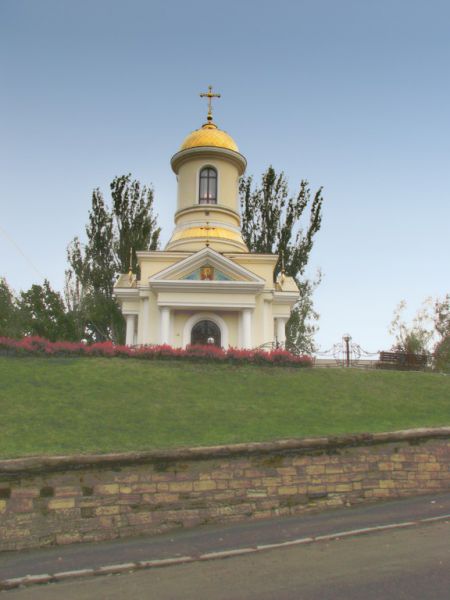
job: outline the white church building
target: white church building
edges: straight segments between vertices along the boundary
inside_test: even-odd
[[[293,306],[299,297],[299,291],[294,279],[283,274],[274,283],[273,274],[278,259],[277,255],[250,253],[242,237],[239,204],[239,180],[246,168],[246,160],[231,136],[219,128],[212,120],[211,99],[216,96],[210,88],[206,95],[209,105],[207,123],[187,136],[171,160],[171,166],[177,178],[178,189],[173,234],[163,251],[137,251],[140,279],[131,274],[122,274],[116,282],[114,292],[126,320],[126,345],[167,344],[174,347],[184,347],[190,344],[214,344],[221,347],[254,348],[272,343],[284,344],[286,324]]]

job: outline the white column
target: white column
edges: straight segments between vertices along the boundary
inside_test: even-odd
[[[285,328],[287,320],[287,318],[277,318],[276,321],[276,336],[278,344],[282,345],[283,346],[285,345],[286,337]]]
[[[170,316],[171,318],[170,308],[164,305],[161,309],[161,344],[170,344]]]
[[[148,296],[143,298],[142,315],[142,344],[149,344],[150,340],[149,323],[149,300]]]
[[[262,330],[263,336],[262,343],[265,344],[273,341],[273,327],[272,331],[268,331],[272,322],[271,316],[269,313],[269,301],[265,300],[263,302],[263,319]]]
[[[134,344],[135,316],[136,315],[131,314],[127,314],[126,317],[126,345],[131,346]]]
[[[243,348],[248,349],[252,349],[252,309],[248,308],[244,308],[242,312],[242,344]]]

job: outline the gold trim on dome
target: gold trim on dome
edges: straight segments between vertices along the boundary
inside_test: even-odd
[[[241,234],[221,227],[210,227],[210,235],[206,236],[204,227],[194,227],[186,229],[174,233],[169,243],[172,242],[183,239],[192,238],[213,238],[233,240],[243,244],[243,240]]]
[[[190,133],[185,139],[180,148],[180,151],[196,147],[217,147],[239,152],[237,144],[229,134],[222,130],[218,129],[214,123],[206,123],[201,128]]]

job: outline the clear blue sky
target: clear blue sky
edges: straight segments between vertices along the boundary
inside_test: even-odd
[[[306,177],[314,190],[323,184],[325,199],[323,224],[310,259],[310,274],[320,267],[324,276],[315,298],[321,317],[317,340],[324,350],[348,332],[367,350],[383,349],[392,343],[387,331],[395,305],[403,298],[415,309],[426,296],[442,296],[449,291],[450,225],[450,5],[447,0],[348,0],[246,1],[76,0],[0,0],[0,54],[2,89],[0,97],[0,272],[17,291],[39,281],[38,269],[59,290],[63,285],[67,243],[76,235],[83,235],[93,188],[98,186],[106,192],[114,176],[128,172],[154,188],[164,244],[171,232],[177,185],[168,163],[186,134],[204,121],[205,104],[197,95],[211,83],[223,94],[215,109],[216,122],[234,136],[248,162],[248,173],[257,176],[270,164],[286,172],[293,190]],[[11,240],[28,256],[26,261]]]

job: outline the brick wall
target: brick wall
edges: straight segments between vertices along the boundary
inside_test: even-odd
[[[314,509],[347,505],[368,501],[450,490],[450,427],[430,430],[412,430],[395,433],[296,440],[160,452],[87,456],[33,458],[0,461],[0,551],[82,541],[96,541],[163,531],[200,524],[295,514]]]

